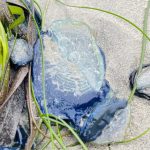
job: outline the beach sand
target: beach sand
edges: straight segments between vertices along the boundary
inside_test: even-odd
[[[109,81],[112,88],[115,92],[118,97],[127,99],[130,93],[129,84],[129,76],[132,71],[138,67],[141,49],[142,38],[142,34],[140,33],[134,28],[129,24],[116,17],[100,12],[91,10],[74,8],[67,7],[50,0],[50,2],[46,14],[46,18],[44,27],[45,31],[50,25],[52,21],[65,18],[70,18],[87,23],[91,28],[96,38],[98,44],[103,50],[105,54],[106,58],[107,65],[106,74],[106,79]],[[121,15],[127,18],[133,22],[141,28],[143,27],[144,11],[147,5],[148,0],[114,0],[116,1],[108,0],[71,0],[65,0],[63,1],[69,4],[80,5],[84,5],[103,9],[111,11]],[[150,110],[150,101],[149,101],[135,97],[131,105],[131,122],[126,134],[126,138],[128,139],[137,135],[138,135],[148,128],[150,127],[150,116],[149,118]],[[150,132],[147,135],[137,140],[130,143],[125,144],[103,145],[105,146],[88,144],[89,149],[92,150],[148,150],[150,149]],[[145,59],[145,64],[150,62],[150,43],[147,48]],[[40,6],[44,10],[46,4],[46,0],[39,0]],[[78,150],[82,148],[78,146],[70,149],[71,150]],[[150,17],[149,20],[148,31],[150,36]]]

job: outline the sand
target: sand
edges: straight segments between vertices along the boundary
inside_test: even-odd
[[[117,18],[107,14],[101,12],[83,9],[71,8],[59,4],[51,0],[46,15],[45,25],[44,28],[47,29],[51,23],[53,21],[57,19],[70,18],[85,22],[91,27],[98,43],[104,51],[106,57],[107,65],[106,78],[110,83],[111,86],[116,93],[118,97],[127,99],[130,93],[129,84],[129,75],[138,65],[140,56],[142,35],[137,30],[127,23]],[[69,4],[83,5],[95,7],[111,11],[119,14],[129,19],[141,28],[143,27],[144,10],[147,4],[147,0],[114,0],[116,1],[108,0],[71,0],[73,1],[66,0],[63,1]],[[150,110],[150,102],[146,100],[135,97],[131,105],[131,121],[130,126],[127,131],[127,139],[138,135],[149,127],[150,127],[150,116],[149,118]],[[102,146],[98,145],[93,145],[89,144],[88,146],[90,150],[142,150],[150,150],[150,133],[145,136],[137,140],[130,143],[124,144],[106,145]],[[145,63],[150,63],[150,51],[148,51],[150,48],[150,44],[148,44],[146,54]],[[44,9],[46,4],[46,0],[39,0],[40,6]],[[150,18],[149,20],[148,31],[150,36]],[[81,147],[75,147],[70,150],[79,150]]]

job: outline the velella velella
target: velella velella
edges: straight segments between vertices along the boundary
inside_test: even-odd
[[[137,78],[137,82],[136,80],[137,86],[137,88],[135,92],[135,95],[140,97],[143,98],[150,100],[150,64],[145,64],[147,65],[143,65],[142,70],[139,75],[138,78],[137,75],[138,70],[133,71],[130,76],[129,81],[130,79],[130,88],[133,89],[133,86],[135,82],[136,78]]]
[[[68,121],[76,130],[83,141],[87,142],[92,141],[102,134],[102,130],[108,125],[114,116],[117,111],[126,108],[127,104],[127,100],[120,100],[116,98],[108,82],[105,78],[105,73],[106,67],[105,58],[104,54],[102,50],[97,44],[93,35],[89,27],[85,24],[77,21],[71,20],[57,20],[52,23],[49,29],[41,34],[44,49],[43,52],[44,59],[45,87],[45,91],[46,99],[47,103],[48,113],[58,116]],[[44,103],[43,99],[42,82],[42,54],[40,46],[40,40],[37,40],[34,47],[34,55],[32,67],[32,78],[34,93],[37,100],[43,113],[45,113]]]

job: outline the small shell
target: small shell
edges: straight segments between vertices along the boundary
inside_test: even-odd
[[[135,96],[136,95],[143,98],[150,100],[150,64],[146,64],[148,65],[144,65],[142,70],[137,80],[137,88],[135,92]],[[133,89],[133,86],[135,82],[135,79],[137,75],[137,70],[136,70],[132,72],[129,79],[130,81],[130,88]]]

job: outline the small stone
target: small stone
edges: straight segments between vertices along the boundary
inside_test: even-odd
[[[135,95],[140,97],[143,98],[150,100],[150,64],[146,64],[148,65],[144,65],[140,74],[138,77],[138,79],[137,76],[138,69],[132,72],[130,76],[130,86],[132,90],[136,79],[137,77],[137,84],[137,88],[135,92]]]
[[[10,56],[12,63],[18,66],[26,65],[28,63],[32,60],[33,56],[33,47],[32,49],[31,45],[28,44],[27,41],[26,41],[23,39],[17,39],[14,47],[14,40],[9,41]]]

